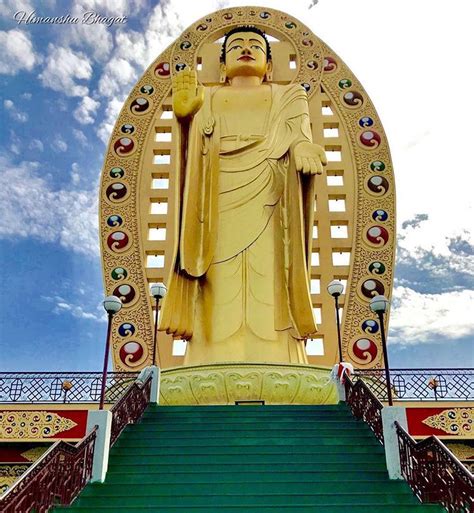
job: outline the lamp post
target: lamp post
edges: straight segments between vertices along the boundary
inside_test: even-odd
[[[104,406],[107,374],[108,361],[110,344],[110,339],[112,323],[112,319],[115,314],[119,312],[122,307],[122,302],[118,297],[114,296],[107,296],[103,302],[103,306],[106,311],[108,315],[108,323],[104,362],[102,380],[99,409],[102,410]]]
[[[390,407],[393,405],[392,394],[390,379],[388,356],[385,332],[384,321],[384,315],[387,311],[390,303],[386,297],[382,295],[377,295],[371,299],[370,304],[370,308],[373,313],[377,314],[380,324],[383,351],[385,367],[385,376],[386,382],[388,403]]]
[[[327,289],[329,294],[334,298],[335,302],[335,307],[337,327],[337,331],[339,354],[339,363],[343,362],[342,346],[340,325],[339,310],[339,306],[338,299],[344,290],[344,286],[342,282],[338,280],[334,280],[329,283]]]
[[[156,359],[157,337],[158,314],[159,308],[159,301],[166,295],[167,289],[165,285],[161,283],[155,283],[150,287],[151,295],[155,298],[156,304],[156,312],[154,321],[154,339],[153,343],[152,364],[156,366]]]

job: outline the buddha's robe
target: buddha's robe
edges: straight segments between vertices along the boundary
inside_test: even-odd
[[[204,104],[187,129],[187,151],[182,151],[177,164],[178,180],[176,200],[178,218],[174,259],[168,283],[168,291],[161,312],[159,329],[179,338],[189,339],[184,363],[190,365],[229,361],[307,363],[303,340],[317,331],[313,315],[308,276],[314,209],[314,177],[296,172],[292,151],[298,142],[312,141],[306,92],[300,85],[283,86],[271,85],[271,106],[260,133],[235,133],[224,112],[214,112],[212,98],[217,88],[206,88]]]

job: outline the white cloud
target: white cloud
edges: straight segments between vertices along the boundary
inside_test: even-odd
[[[7,99],[5,100],[4,101],[4,107],[7,111],[12,119],[19,122],[24,123],[28,120],[28,114],[24,112],[21,111],[17,108],[12,100]]]
[[[84,80],[88,81],[92,76],[92,67],[89,59],[82,53],[75,53],[69,48],[55,46],[51,44],[48,47],[48,56],[46,62],[46,66],[39,77],[43,85],[68,96],[84,96],[88,94],[88,86],[76,82],[79,80]]]
[[[60,137],[62,136],[57,136],[54,140],[50,145],[53,150],[54,151],[58,153],[67,151],[68,147],[67,143]]]
[[[34,10],[31,4],[28,0],[0,0],[0,15],[13,19],[15,13],[19,11],[24,11],[28,13]]]
[[[82,146],[86,146],[87,144],[87,138],[85,134],[81,130],[74,128],[72,129],[72,133],[74,137]]]
[[[147,4],[146,0],[81,0],[80,4],[84,11],[94,11],[99,14],[105,16],[105,15],[112,16],[136,16]]]
[[[108,144],[109,138],[124,102],[125,98],[124,96],[121,100],[115,98],[110,101],[108,105],[106,110],[104,119],[100,125],[97,131],[98,137],[105,143],[103,144]]]
[[[111,31],[105,24],[87,24],[79,23],[74,25],[69,25],[60,27],[61,35],[61,40],[64,46],[73,46],[85,51],[96,61],[102,62],[108,58],[113,48],[113,39]],[[92,10],[82,2],[78,2],[72,7],[71,15],[76,17],[81,21],[85,13]]]
[[[390,343],[405,345],[413,345],[421,343],[446,342],[446,340],[459,338],[474,335],[474,318],[467,314],[466,306],[474,304],[474,290],[468,290],[456,291],[438,294],[421,294],[407,287],[395,287],[393,293],[393,306],[390,317]]]
[[[0,53],[0,74],[15,75],[22,70],[31,71],[36,64],[40,61],[40,56],[35,53],[31,39],[28,33],[17,29],[13,29],[9,31],[0,31],[0,47],[2,50]]]
[[[78,319],[93,320],[99,322],[107,322],[107,317],[101,304],[94,306],[90,300],[87,302],[90,304],[85,304],[84,298],[77,298],[77,297],[66,299],[60,295],[46,296],[41,295],[40,299],[48,303],[53,305],[52,312],[57,315],[69,314]]]
[[[131,84],[137,79],[137,73],[131,64],[126,60],[121,57],[113,57],[104,68],[103,72],[98,85],[98,90],[101,95],[110,98],[129,92]]]
[[[72,183],[76,186],[79,184],[80,180],[80,172],[79,174],[80,169],[79,164],[75,162],[72,164],[71,173],[71,177]]]
[[[46,174],[37,162],[25,162],[15,165],[4,156],[0,156],[0,238],[32,238],[47,242],[57,243],[72,251],[97,257],[99,253],[98,241],[97,200],[96,183],[91,190],[62,189],[56,191],[47,180],[41,176]]]
[[[38,139],[33,139],[28,146],[29,149],[32,150],[37,150],[41,152],[45,151],[44,150],[44,145],[42,141]]]
[[[94,122],[96,112],[100,105],[100,102],[96,101],[89,96],[85,96],[79,105],[76,109],[73,114],[76,120],[81,124],[90,124]]]
[[[54,308],[53,313],[60,315],[66,312],[70,313],[74,317],[80,319],[92,320],[100,322],[106,321],[106,314],[96,311],[92,312],[88,311],[81,305],[74,304],[66,302],[60,298],[59,299]]]

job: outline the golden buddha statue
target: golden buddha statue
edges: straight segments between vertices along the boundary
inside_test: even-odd
[[[306,91],[299,85],[279,85],[271,83],[272,65],[270,46],[263,32],[256,28],[246,26],[233,29],[225,35],[221,59],[221,85],[214,87],[199,87],[194,70],[180,71],[173,79],[173,110],[180,124],[179,143],[181,150],[177,165],[178,185],[177,231],[173,265],[168,282],[168,292],[162,308],[159,329],[188,342],[184,365],[198,365],[221,362],[256,362],[307,363],[304,341],[317,332],[312,307],[308,275],[313,223],[315,175],[321,174],[326,161],[324,149],[312,141]]]

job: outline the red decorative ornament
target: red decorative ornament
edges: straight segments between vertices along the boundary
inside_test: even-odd
[[[362,145],[372,149],[376,148],[380,145],[381,141],[381,136],[376,132],[372,130],[368,130],[363,132],[362,132],[359,139]]]
[[[379,246],[384,246],[388,242],[389,238],[389,233],[384,227],[377,225],[370,227],[367,231],[366,236],[368,241],[373,244]]]
[[[119,139],[114,143],[114,149],[117,155],[122,156],[124,156],[132,152],[134,148],[134,141],[131,139],[127,137],[123,137]]]
[[[337,62],[333,57],[327,56],[328,57],[324,57],[323,71],[327,73],[334,72],[337,68]]]
[[[365,363],[370,363],[374,361],[378,353],[378,349],[376,344],[373,340],[365,338],[361,338],[356,341],[353,345],[353,353],[357,358]]]
[[[129,238],[127,234],[121,231],[117,231],[110,234],[107,239],[107,244],[109,248],[113,251],[120,251],[126,248],[129,242]]]
[[[135,341],[130,341],[123,345],[119,351],[119,355],[122,362],[127,365],[138,362],[143,356],[144,352],[142,345]]]
[[[155,75],[160,78],[166,78],[170,76],[171,70],[170,64],[167,62],[161,62],[156,66],[155,71]]]

